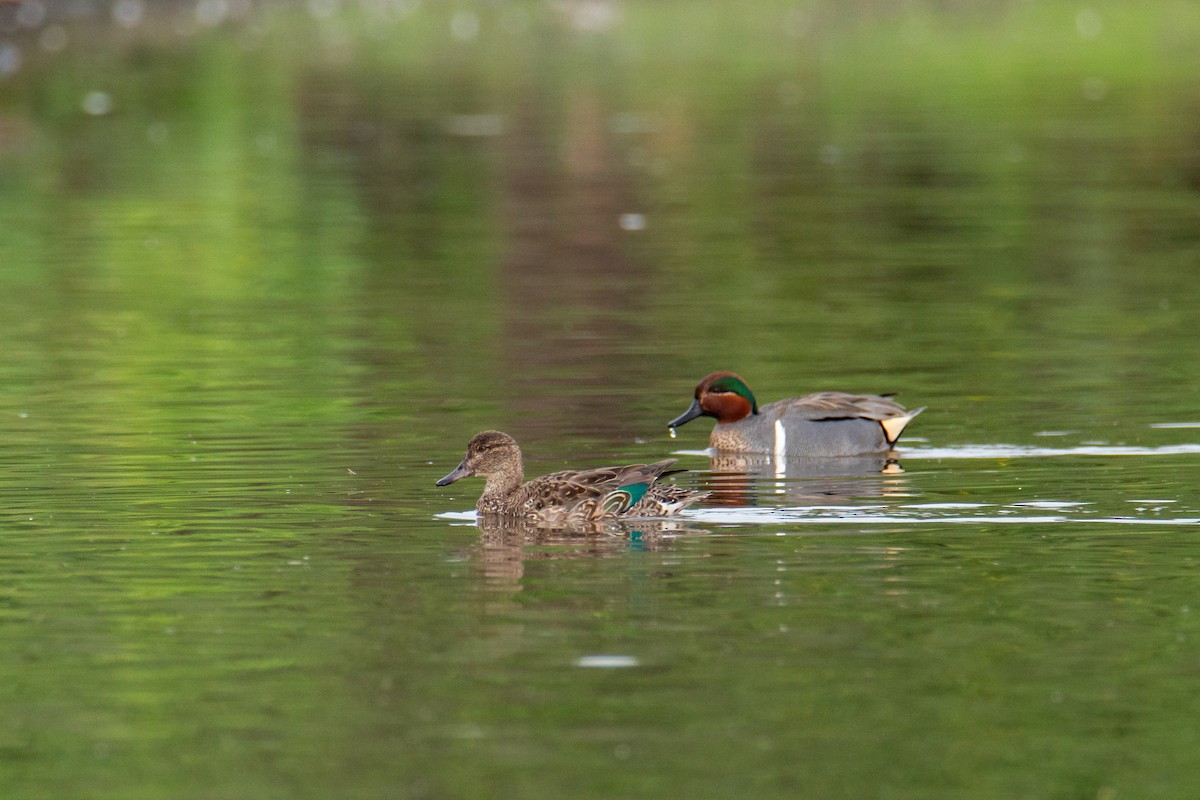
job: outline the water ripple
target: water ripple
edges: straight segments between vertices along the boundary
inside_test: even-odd
[[[1098,523],[1109,524],[1187,525],[1200,525],[1200,517],[1142,517],[1108,516],[1104,517],[1013,513],[950,514],[918,513],[904,510],[909,507],[888,508],[876,506],[868,506],[852,509],[813,506],[780,508],[730,508],[693,510],[685,514],[689,521],[699,524],[724,525],[766,525],[789,524],[797,525],[878,524],[1023,524]],[[1057,506],[1065,508],[1079,504],[1063,503]],[[1033,504],[1013,504],[1029,507]]]
[[[1200,454],[1200,444],[1179,444],[1154,447],[1118,445],[1084,445],[1075,447],[1059,448],[998,444],[966,444],[954,446],[905,449],[902,453],[903,459],[999,459],[1037,457],[1082,456],[1148,456],[1190,454]]]

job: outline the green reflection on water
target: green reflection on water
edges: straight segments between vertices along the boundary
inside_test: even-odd
[[[815,389],[898,390],[908,404],[930,406],[911,431],[939,448],[973,444],[1055,445],[1193,443],[1193,430],[1148,426],[1197,420],[1197,304],[1196,8],[1168,1],[1133,7],[1014,3],[977,8],[688,4],[420,6],[373,4],[319,21],[288,6],[264,7],[237,25],[183,33],[167,11],[136,33],[68,21],[69,47],[44,53],[36,30],[14,33],[25,63],[0,83],[0,365],[4,546],[0,550],[0,781],[13,797],[643,796],[1194,797],[1196,689],[1192,526],[1089,523],[1088,517],[1197,517],[1193,456],[912,459],[901,477],[724,478],[690,455],[686,480],[719,486],[714,503],[737,506],[975,503],[1004,512],[1024,501],[1087,503],[1066,522],[947,524],[709,524],[713,535],[577,542],[502,540],[433,517],[472,505],[478,487],[433,489],[476,429],[501,426],[525,444],[530,471],[649,458],[706,441],[699,423],[671,444],[664,431],[706,371],[737,368],[764,401]],[[628,669],[579,669],[579,658],[607,653],[637,662]],[[85,114],[83,97],[108,92],[112,113]],[[1170,501],[1160,513],[1129,503],[1145,497]]]

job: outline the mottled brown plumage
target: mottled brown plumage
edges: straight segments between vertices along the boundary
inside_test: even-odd
[[[465,477],[478,476],[487,478],[484,490],[476,505],[477,513],[521,518],[555,525],[614,518],[669,516],[708,494],[657,482],[675,462],[672,458],[654,463],[558,472],[523,482],[523,459],[518,445],[512,437],[499,431],[485,431],[472,438],[462,461],[456,469],[436,483],[441,487]]]

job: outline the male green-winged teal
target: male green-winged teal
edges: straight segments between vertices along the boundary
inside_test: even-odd
[[[457,468],[436,483],[442,487],[465,477],[478,475],[487,478],[484,490],[476,505],[477,513],[524,519],[553,525],[605,519],[669,516],[708,494],[658,482],[676,461],[669,459],[646,465],[634,465],[556,472],[524,483],[522,454],[515,440],[507,434],[497,431],[483,431],[469,441],[465,456]]]
[[[709,374],[696,387],[693,402],[688,410],[667,425],[674,436],[674,429],[700,416],[715,417],[716,423],[710,437],[710,444],[716,450],[768,454],[778,457],[812,457],[845,456],[884,452],[892,449],[905,427],[923,408],[909,411],[888,397],[837,392],[822,392],[778,401],[759,407],[753,394],[743,379],[735,373],[722,371]]]

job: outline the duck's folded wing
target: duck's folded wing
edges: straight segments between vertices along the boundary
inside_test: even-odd
[[[836,392],[825,392],[781,402],[780,416],[796,416],[814,422],[861,419],[880,423],[888,445],[894,445],[909,422],[926,408],[922,407],[910,411],[887,396],[869,395],[858,395]]]
[[[674,458],[650,464],[640,464],[553,473],[534,480],[523,488],[527,495],[525,505],[532,510],[556,507],[575,515],[596,518],[606,515],[620,515],[640,501],[655,481],[675,463]]]
[[[822,392],[774,404],[784,406],[779,410],[788,416],[795,415],[814,421],[858,418],[879,421],[891,418],[910,415],[904,407],[888,397],[875,395],[860,395],[838,392]]]

